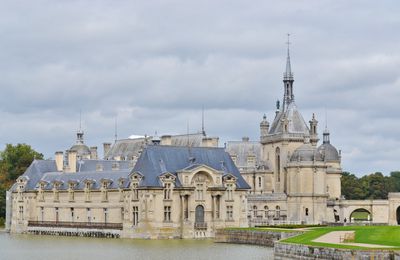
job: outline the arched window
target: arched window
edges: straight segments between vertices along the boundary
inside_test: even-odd
[[[278,206],[276,206],[275,217],[277,219],[281,218],[280,217],[280,207]]]
[[[305,216],[308,216],[309,214],[309,209],[307,208],[305,208]]]
[[[275,151],[276,164],[275,162],[276,168],[277,182],[280,182],[280,149],[278,146]]]
[[[253,214],[254,218],[257,218],[257,206],[254,205],[253,208]]]
[[[264,206],[264,217],[267,218],[268,218],[268,213],[269,209],[268,206]]]

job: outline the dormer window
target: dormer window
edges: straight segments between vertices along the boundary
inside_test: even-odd
[[[137,200],[139,199],[138,192],[138,183],[136,182],[132,182],[131,185],[132,200]]]
[[[108,201],[108,189],[109,185],[111,182],[110,180],[104,179],[106,180],[102,180],[101,185],[102,201]]]
[[[164,200],[170,200],[171,198],[172,188],[172,184],[170,183],[165,183],[164,188]]]
[[[91,200],[91,195],[90,190],[92,185],[92,181],[90,180],[86,180],[85,183],[84,191],[85,193],[85,200],[86,202],[90,202]]]

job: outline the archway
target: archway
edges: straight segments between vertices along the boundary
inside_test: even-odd
[[[360,208],[353,211],[350,216],[350,221],[353,222],[367,221],[371,221],[372,220],[372,216],[370,212],[367,210],[363,208]]]
[[[198,205],[195,210],[195,223],[204,223],[204,207],[202,205]]]
[[[396,211],[396,214],[397,224],[400,225],[400,206],[399,206]]]

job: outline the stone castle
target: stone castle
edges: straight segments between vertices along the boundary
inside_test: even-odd
[[[35,160],[23,175],[19,177],[7,195],[7,229],[14,233],[52,234],[141,238],[190,238],[213,237],[217,228],[257,226],[258,225],[344,223],[363,221],[396,225],[400,222],[400,194],[391,193],[388,200],[359,201],[347,200],[341,196],[341,154],[331,143],[328,128],[324,129],[322,144],[319,145],[318,122],[314,114],[307,124],[296,105],[294,95],[294,81],[288,48],[286,67],[283,77],[284,93],[282,107],[278,101],[273,122],[268,122],[265,114],[260,124],[260,141],[251,141],[247,138],[228,142],[225,148],[218,148],[218,137],[207,137],[204,130],[198,134],[156,136],[117,140],[114,144],[103,143],[104,155],[102,160],[98,158],[97,147],[88,147],[84,142],[82,130],[78,130],[76,143],[66,152],[55,152],[55,160]],[[354,212],[362,212],[367,216],[364,220],[353,216]]]

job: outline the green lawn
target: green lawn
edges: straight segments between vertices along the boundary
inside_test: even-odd
[[[354,220],[368,220],[368,216],[371,215],[367,212],[363,211],[364,212],[354,212],[351,214],[351,218],[354,218]]]
[[[282,242],[303,244],[317,246],[326,246],[338,248],[349,248],[356,249],[361,247],[350,246],[320,243],[313,242],[311,241],[323,235],[332,231],[349,230],[355,230],[355,243],[360,243],[375,244],[389,246],[394,246],[396,250],[400,250],[400,227],[396,226],[347,226],[345,227],[330,227],[312,228],[307,232],[301,235],[283,240]]]

